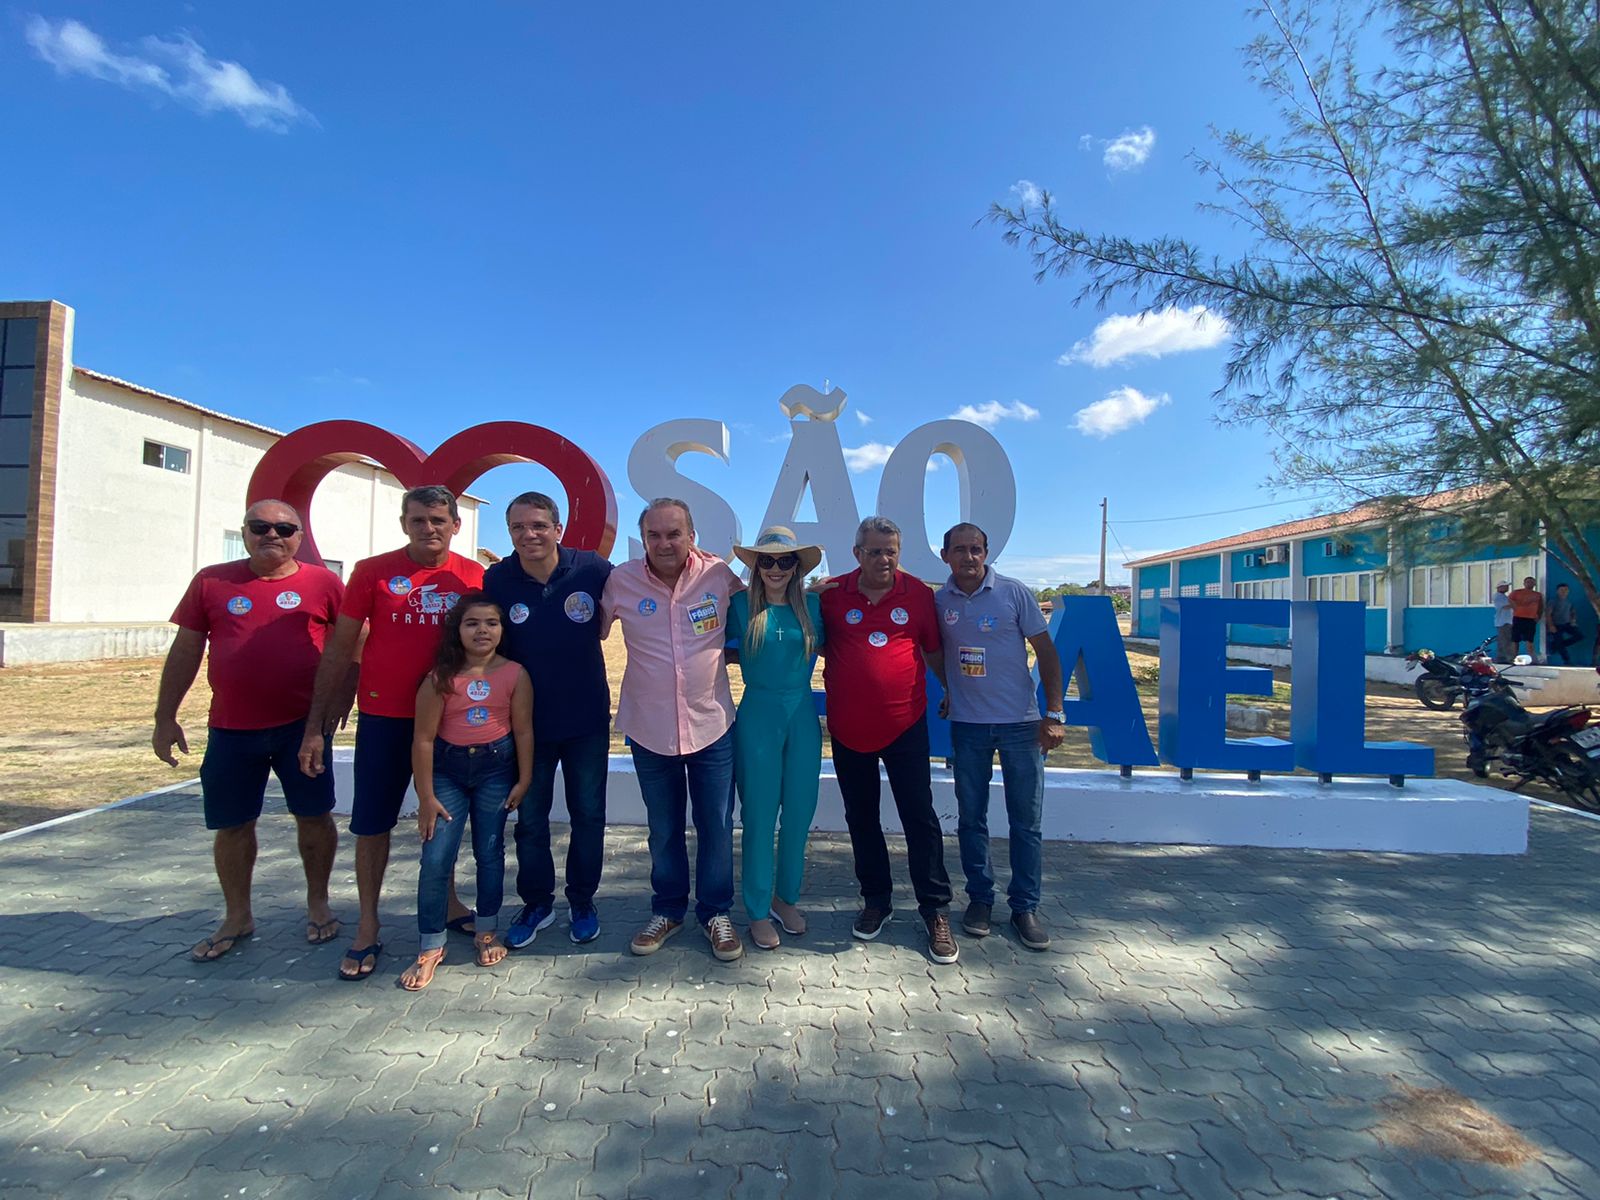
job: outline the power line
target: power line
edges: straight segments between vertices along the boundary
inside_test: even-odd
[[[1224,510],[1170,517],[1134,519],[1120,519],[1118,523],[1153,523],[1176,522],[1257,510],[1272,507],[1281,507],[1286,503],[1297,503],[1302,501],[1275,501],[1256,505]],[[1326,497],[1309,497],[1304,502],[1318,503]]]
[[[1120,551],[1121,550],[1124,557],[1124,562],[1131,560],[1133,556],[1123,544],[1117,534],[1113,523],[1107,522],[1106,527],[1110,532]]]

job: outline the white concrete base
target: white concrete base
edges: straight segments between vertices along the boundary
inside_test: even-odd
[[[175,634],[174,625],[163,623],[110,624],[0,623],[0,667],[124,658],[158,657],[166,654]]]
[[[1252,785],[1242,774],[1200,773],[1189,783],[1170,773],[1141,772],[1125,781],[1114,770],[1047,770],[1042,834],[1046,840],[1063,841],[1247,846],[1424,853],[1520,854],[1527,849],[1528,800],[1508,791],[1451,780],[1411,779],[1400,790],[1379,779],[1349,779],[1323,785],[1305,776],[1267,776]],[[608,824],[644,825],[647,818],[630,756],[612,755],[607,797]],[[843,805],[830,761],[824,760],[814,829],[845,832]],[[947,835],[953,839],[958,819],[950,771],[938,766],[932,771],[935,806]],[[336,811],[348,812],[353,789],[352,749],[335,751]],[[991,791],[989,823],[993,836],[1005,836],[1007,825],[1003,791],[997,772]],[[900,832],[898,817],[885,782],[882,811],[884,829]],[[568,820],[559,776],[552,820]],[[416,796],[410,792],[402,815],[416,812]]]

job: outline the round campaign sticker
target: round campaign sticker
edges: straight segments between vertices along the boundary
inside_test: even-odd
[[[399,596],[407,595],[412,589],[412,582],[407,576],[394,576],[388,582],[388,588],[392,594]]]
[[[985,615],[979,618],[978,624],[981,632],[992,632],[997,626],[997,618],[992,615]]]
[[[960,619],[960,611],[953,609],[945,609],[943,615],[943,619],[945,624],[952,626],[958,623]]]
[[[637,608],[640,614],[648,616],[654,614],[657,609],[657,603],[652,599],[647,597],[639,601]]]
[[[276,595],[276,605],[282,609],[288,610],[296,608],[301,604],[302,598],[298,592],[287,590]]]
[[[487,680],[477,679],[469,682],[466,688],[466,693],[469,699],[475,701],[484,701],[490,696],[491,686]]]
[[[845,618],[848,623],[853,625],[858,624],[863,620],[863,614],[861,609],[853,608],[846,612]]]
[[[514,624],[520,624],[526,621],[529,615],[529,609],[527,605],[520,603],[515,603],[509,610],[509,619]]]
[[[891,612],[891,620],[898,625],[906,625],[909,620],[909,615],[906,609],[902,607],[896,607]]]
[[[888,635],[881,631],[873,631],[868,638],[869,643],[875,647],[881,647],[887,644],[888,640]]]
[[[593,598],[587,592],[579,591],[570,595],[565,602],[564,609],[567,616],[573,621],[579,623],[585,623],[591,620],[594,615],[595,609]]]
[[[244,615],[251,611],[253,604],[249,598],[241,595],[231,598],[227,603],[227,610],[234,615]]]
[[[467,724],[473,726],[479,726],[487,724],[489,720],[489,711],[487,707],[481,706],[474,706],[467,709],[465,716]]]

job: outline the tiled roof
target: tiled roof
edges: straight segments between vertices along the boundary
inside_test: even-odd
[[[1142,566],[1242,547],[1291,540],[1326,531],[1349,528],[1392,519],[1397,509],[1418,515],[1447,509],[1482,499],[1495,490],[1495,485],[1477,485],[1396,501],[1371,501],[1343,511],[1274,525],[1131,561],[1123,565],[1130,567]]]

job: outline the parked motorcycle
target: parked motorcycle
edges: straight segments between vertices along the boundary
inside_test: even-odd
[[[1600,725],[1591,724],[1595,715],[1588,706],[1563,707],[1543,714],[1529,714],[1508,691],[1484,691],[1469,698],[1460,717],[1468,747],[1468,765],[1479,778],[1487,777],[1491,765],[1506,776],[1519,780],[1513,791],[1536,779],[1562,791],[1577,807],[1600,812]]]
[[[1413,683],[1418,700],[1427,708],[1440,711],[1450,710],[1463,696],[1471,697],[1490,692],[1509,693],[1516,682],[1501,675],[1487,651],[1496,639],[1491,637],[1474,649],[1459,654],[1439,655],[1428,649],[1419,649],[1406,656],[1407,669],[1424,671]]]

